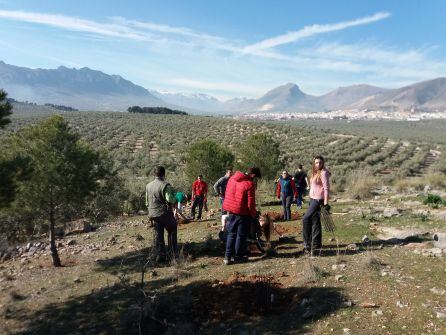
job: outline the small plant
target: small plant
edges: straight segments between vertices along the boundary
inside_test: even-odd
[[[304,264],[303,270],[301,274],[304,281],[305,282],[316,282],[329,275],[328,274],[328,273],[314,264],[313,257],[307,257]]]
[[[433,206],[431,207],[437,208],[441,205],[445,205],[446,203],[446,201],[441,198],[440,196],[432,194],[428,194],[427,198],[425,200],[424,198],[423,204]]]
[[[377,271],[381,270],[382,266],[384,265],[380,259],[370,250],[366,253],[366,256],[364,260],[363,266],[366,270],[370,270]]]
[[[372,215],[368,216],[368,220],[371,222],[375,222],[379,221],[377,217],[375,215],[371,214]]]
[[[187,256],[184,252],[184,247],[182,247],[179,252],[177,257],[172,258],[171,263],[173,273],[172,274],[172,280],[177,283],[180,279],[189,277],[190,276],[189,265],[189,260]]]
[[[421,222],[425,222],[429,221],[429,217],[428,214],[422,213],[420,213],[419,216]]]

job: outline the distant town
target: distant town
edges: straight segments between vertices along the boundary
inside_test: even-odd
[[[239,119],[272,120],[309,119],[319,119],[342,120],[384,120],[407,121],[417,121],[431,119],[446,119],[446,110],[423,111],[414,109],[397,111],[393,110],[374,110],[364,109],[362,110],[353,109],[349,110],[337,110],[325,112],[320,112],[316,113],[312,112],[305,113],[305,112],[294,113],[290,112],[286,113],[253,113],[234,116],[234,118]]]

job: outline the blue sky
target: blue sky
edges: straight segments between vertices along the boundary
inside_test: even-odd
[[[203,92],[224,99],[241,96],[258,97],[271,88],[293,81],[306,93],[318,95],[340,86],[364,83],[385,87],[398,87],[416,82],[446,75],[446,42],[444,14],[446,10],[446,1],[395,1],[390,0],[348,1],[191,1],[91,1],[38,1],[0,0],[0,59],[7,63],[28,67],[55,68],[61,65],[78,68],[85,66],[112,74],[117,74],[149,89],[178,92]]]

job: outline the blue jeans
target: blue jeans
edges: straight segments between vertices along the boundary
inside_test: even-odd
[[[230,259],[235,250],[235,259],[239,259],[245,256],[247,247],[246,244],[247,236],[249,232],[250,228],[251,218],[250,216],[245,216],[230,214],[230,220],[227,227],[227,235],[226,246],[225,259]]]

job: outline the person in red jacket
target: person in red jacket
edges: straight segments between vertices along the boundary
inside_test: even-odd
[[[293,199],[297,198],[298,195],[294,180],[291,177],[285,169],[278,181],[277,185],[276,194],[278,199],[281,199],[283,208],[283,217],[285,221],[291,220],[291,204],[293,203]]]
[[[234,261],[239,262],[247,261],[246,250],[246,241],[252,220],[257,216],[256,208],[255,193],[256,185],[255,180],[261,177],[260,169],[256,167],[248,168],[247,174],[237,171],[228,181],[225,194],[225,200],[223,204],[223,209],[229,212],[229,222],[227,228],[228,233],[227,237],[224,263],[228,265],[232,263],[231,256],[235,250]]]
[[[202,212],[203,206],[206,200],[208,190],[207,183],[202,180],[202,175],[199,175],[197,179],[198,180],[195,180],[192,186],[192,200],[193,202],[191,210],[191,216],[193,221],[195,218],[195,214],[196,208],[198,205],[198,214],[197,219],[200,220],[202,216]]]

